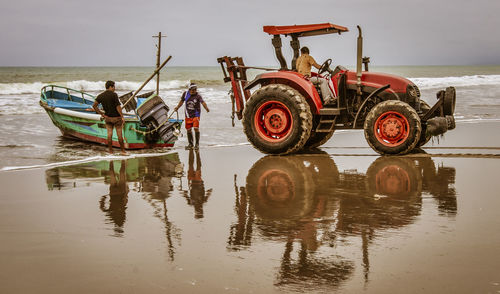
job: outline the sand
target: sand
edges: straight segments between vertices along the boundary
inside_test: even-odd
[[[499,122],[461,123],[436,145],[425,148],[426,152],[399,157],[380,157],[368,148],[361,132],[338,132],[319,152],[280,157],[265,156],[249,145],[229,147],[205,147],[198,153],[175,149],[168,155],[86,163],[0,172],[3,188],[0,196],[0,293],[277,293],[281,292],[338,293],[495,293],[500,291],[500,219],[498,215],[500,183],[500,149]]]

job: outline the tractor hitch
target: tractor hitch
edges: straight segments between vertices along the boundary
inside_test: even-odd
[[[245,89],[248,82],[246,73],[247,67],[245,67],[242,57],[231,57],[225,56],[217,59],[217,60],[221,66],[224,76],[224,82],[231,82],[232,91],[230,95],[232,101],[236,106],[236,110],[233,109],[233,116],[235,112],[239,120],[241,120],[243,116],[244,103],[250,96],[250,91]]]
[[[438,100],[435,105],[431,108],[423,115],[421,120],[426,123],[426,130],[427,134],[432,136],[436,136],[444,134],[447,130],[453,130],[456,126],[454,116],[453,116],[455,108],[456,96],[456,91],[454,87],[449,87],[444,90],[438,91],[436,95]]]
[[[232,118],[236,112],[236,114],[239,120],[241,120],[243,115],[244,103],[250,98],[251,94],[249,89],[253,86],[248,81],[246,69],[254,69],[268,71],[276,71],[276,69],[269,68],[245,66],[242,57],[231,57],[225,56],[217,59],[217,60],[221,67],[224,77],[224,82],[231,82],[231,88],[230,95],[233,106]]]
[[[454,87],[448,87],[444,90],[438,91],[436,95],[438,102],[430,109],[423,115],[422,120],[426,121],[434,117],[439,116],[443,117],[448,116],[453,116],[455,108],[456,98],[456,91]]]

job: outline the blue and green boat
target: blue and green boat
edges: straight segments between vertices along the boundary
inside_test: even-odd
[[[64,137],[76,139],[101,144],[107,144],[107,132],[105,123],[92,107],[95,99],[93,95],[75,89],[54,85],[47,85],[41,89],[40,105],[44,108],[54,124],[61,132]],[[183,120],[168,117],[168,108],[159,96],[152,92],[137,96],[142,102],[138,107],[134,97],[132,103],[126,103],[128,113],[124,113],[125,123],[123,129],[123,136],[126,149],[139,149],[159,147],[173,147],[177,138]],[[112,139],[114,147],[119,147],[118,138],[114,129]],[[119,97],[123,104],[132,95]]]

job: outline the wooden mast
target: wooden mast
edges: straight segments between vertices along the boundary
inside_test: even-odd
[[[161,50],[161,38],[167,36],[162,36],[160,31],[157,36],[151,36],[154,38],[158,38],[158,44],[156,45],[157,49],[157,57],[156,68],[159,68],[160,64],[161,56],[160,58]],[[157,72],[157,77],[156,94],[159,95],[159,91],[160,75],[160,71]]]

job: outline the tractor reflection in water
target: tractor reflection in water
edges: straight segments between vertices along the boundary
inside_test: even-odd
[[[238,215],[238,221],[231,226],[227,248],[234,251],[250,249],[253,237],[271,241],[284,241],[284,251],[275,284],[282,287],[292,287],[308,285],[335,287],[354,274],[355,264],[351,257],[338,255],[339,250],[329,251],[328,247],[340,248],[346,245],[346,238],[359,236],[361,240],[364,277],[367,282],[370,269],[368,249],[370,244],[381,230],[399,229],[414,222],[422,209],[422,194],[428,193],[437,201],[439,213],[454,217],[457,211],[456,194],[453,186],[455,182],[455,169],[450,167],[436,167],[431,157],[380,157],[372,163],[365,174],[351,171],[339,172],[335,163],[327,153],[281,157],[269,156],[259,159],[248,172],[245,187],[238,187],[235,180],[236,200],[235,209]],[[298,246],[296,255],[294,259],[294,246]]]

